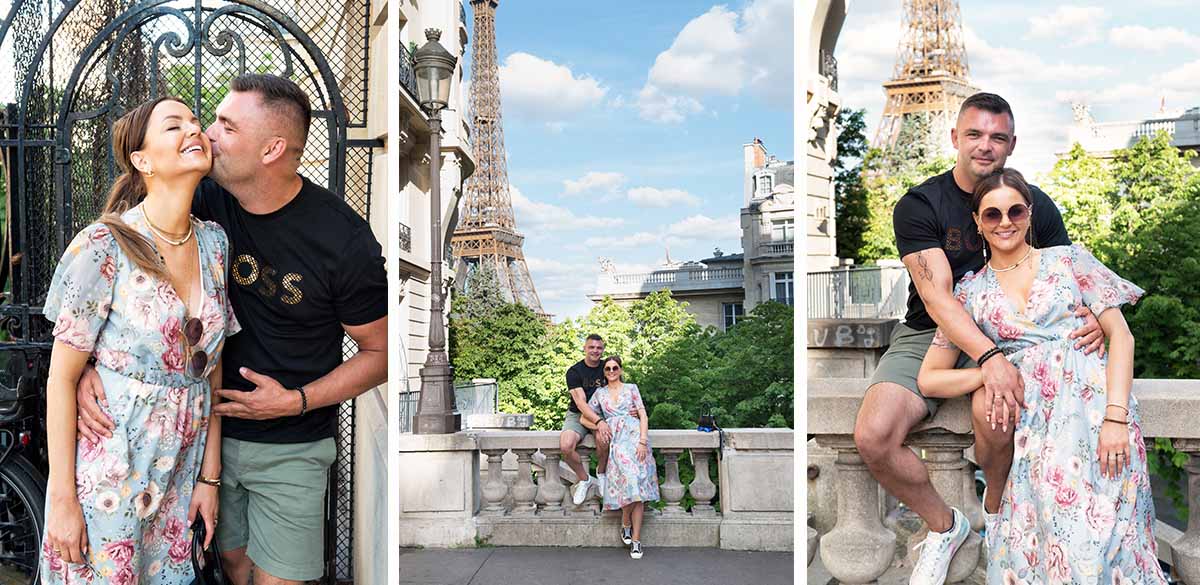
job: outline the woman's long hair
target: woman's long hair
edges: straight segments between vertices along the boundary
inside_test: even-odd
[[[1033,222],[1032,206],[1033,206],[1031,189],[1021,173],[1013,168],[1004,167],[995,170],[976,185],[971,202],[972,213],[977,215],[983,198],[989,193],[1001,187],[1008,187],[1017,191],[1022,197],[1031,210],[1029,217],[1029,224],[1026,234],[1026,241],[1032,247],[1037,248],[1036,238]],[[980,234],[984,249],[985,263],[988,255],[987,239]],[[1008,210],[1001,210],[1003,214]]]
[[[121,173],[114,182],[109,192],[102,214],[97,220],[109,229],[122,251],[132,260],[134,264],[148,274],[168,280],[166,269],[153,243],[121,219],[122,214],[139,204],[146,197],[147,189],[144,177],[132,164],[131,154],[143,147],[151,114],[158,104],[165,101],[174,101],[185,104],[180,98],[164,96],[143,103],[121,117],[113,126],[112,151]]]

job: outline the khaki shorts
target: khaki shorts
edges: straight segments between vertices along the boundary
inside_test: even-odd
[[[219,520],[215,536],[221,551],[228,551],[245,547],[247,554],[254,564],[276,578],[304,581],[320,578],[324,572],[324,510],[329,469],[336,457],[334,438],[305,443],[289,444],[255,443],[226,438],[222,442],[222,467]]]
[[[927,410],[927,419],[934,416],[943,399],[924,397],[918,389],[917,378],[921,364],[932,342],[936,329],[921,331],[910,328],[904,324],[897,324],[892,334],[889,347],[879,361],[870,381],[869,387],[882,382],[895,383],[907,389],[924,400]],[[963,352],[956,363],[956,368],[977,367],[974,361]]]
[[[562,430],[575,432],[578,436],[580,441],[583,441],[592,431],[583,426],[581,422],[581,413],[579,413],[568,410],[565,417]]]

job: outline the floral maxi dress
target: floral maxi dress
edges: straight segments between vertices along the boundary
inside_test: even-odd
[[[189,354],[182,337],[182,326],[188,314],[171,284],[143,272],[122,252],[106,225],[90,224],[73,239],[56,268],[43,312],[54,323],[54,339],[75,349],[92,353],[107,396],[106,412],[116,425],[111,437],[94,442],[78,437],[75,478],[89,544],[86,564],[69,564],[44,541],[39,565],[43,583],[110,583],[114,585],[189,585],[194,578],[190,557],[191,543],[187,513],[204,450],[210,410],[210,386],[206,377],[217,361],[222,339],[240,330],[226,296],[228,239],[217,223],[193,221],[199,256],[203,334],[193,352],[203,350],[210,356],[203,377],[189,376],[185,366]],[[127,224],[153,241],[140,205],[121,216]]]
[[[647,439],[647,454],[644,462],[637,459],[637,448],[640,437],[640,421],[631,415],[629,411],[644,407],[638,388],[633,384],[622,384],[616,401],[612,400],[607,386],[599,387],[589,401],[589,405],[604,417],[612,433],[609,456],[606,470],[607,479],[603,502],[604,509],[615,510],[640,501],[646,502],[659,500],[659,489],[655,462]]]
[[[1106,360],[1096,353],[1084,354],[1067,335],[1083,322],[1071,312],[1082,302],[1098,317],[1104,310],[1137,301],[1145,291],[1117,276],[1080,245],[1043,248],[1024,313],[1005,295],[991,269],[963,277],[954,292],[984,332],[1022,372],[1026,405],[1015,428],[1013,460],[998,516],[987,524],[988,584],[1052,584],[1066,583],[1112,585],[1166,583],[1158,563],[1153,528],[1155,516],[1137,400],[1129,396],[1128,412],[1131,461],[1116,479],[1102,477],[1098,459],[1099,434],[1106,408]],[[952,347],[939,330],[934,345]]]

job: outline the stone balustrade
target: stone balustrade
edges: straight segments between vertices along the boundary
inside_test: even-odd
[[[808,383],[808,434],[815,437],[816,446],[809,449],[808,494],[810,521],[819,537],[819,556],[826,570],[843,585],[873,583],[891,566],[897,549],[895,532],[883,524],[884,494],[868,471],[856,449],[852,436],[855,420],[868,380],[856,378],[809,378]],[[1156,527],[1160,559],[1170,564],[1185,584],[1200,585],[1200,426],[1195,423],[1200,410],[1200,380],[1164,380],[1138,379],[1132,389],[1139,402],[1144,437],[1171,437],[1176,448],[1191,456],[1188,466],[1190,514],[1187,529],[1182,535],[1160,521]],[[982,504],[976,496],[967,461],[973,441],[968,399],[960,398],[945,402],[934,418],[916,428],[906,442],[923,456],[935,487],[947,502],[962,509],[977,532],[982,526]],[[981,570],[980,539],[974,533],[952,561],[947,583],[961,582]]]
[[[508,546],[619,546],[620,511],[603,511],[599,495],[593,487],[580,507],[570,500],[574,474],[562,459],[557,431],[469,431],[448,435],[400,435],[400,546],[471,546],[483,543]],[[642,538],[648,546],[694,546],[749,550],[793,550],[793,431],[786,429],[728,429],[724,435],[689,430],[651,430],[650,443],[657,460],[662,464],[659,480],[661,509],[647,509]],[[696,474],[685,485],[680,476],[680,460],[690,461]],[[578,449],[586,459],[595,449],[591,436]]]

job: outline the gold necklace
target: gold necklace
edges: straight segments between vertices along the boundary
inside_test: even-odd
[[[1013,265],[1002,269],[998,269],[993,266],[989,260],[988,267],[995,272],[1005,272],[1013,270],[1020,266],[1031,255],[1033,250],[1032,246],[1029,246],[1027,251],[1025,255]]]
[[[174,246],[181,246],[191,239],[194,233],[190,215],[189,220],[188,230],[185,236],[181,239],[176,240],[169,237],[165,231],[155,225],[143,208],[142,212],[145,219],[152,232],[167,243]]]

